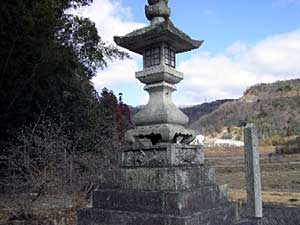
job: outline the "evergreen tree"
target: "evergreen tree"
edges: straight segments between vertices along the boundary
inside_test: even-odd
[[[126,53],[121,51],[113,45],[108,45],[102,41],[98,34],[94,23],[88,19],[72,15],[66,13],[68,8],[88,6],[92,0],[2,0],[0,4],[0,115],[0,141],[2,146],[14,136],[15,130],[36,121],[40,112],[46,108],[52,108],[47,111],[51,117],[65,121],[72,133],[93,130],[105,110],[92,84],[91,80],[96,74],[98,70],[106,66],[108,60],[127,57]]]

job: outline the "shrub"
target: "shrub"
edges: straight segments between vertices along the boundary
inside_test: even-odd
[[[300,153],[300,147],[296,145],[289,145],[287,146],[277,146],[276,149],[276,153],[279,154],[295,154]]]
[[[296,137],[298,138],[291,139],[287,141],[286,142],[284,145],[278,146],[276,148],[276,153],[281,154],[295,154],[300,153],[300,136]]]
[[[292,143],[294,143],[292,142],[296,140],[296,137],[294,136],[288,137],[284,137],[277,135],[271,137],[267,139],[265,139],[260,141],[260,145],[265,146],[278,146],[287,145]]]

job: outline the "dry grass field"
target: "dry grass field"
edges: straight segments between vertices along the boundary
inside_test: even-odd
[[[300,193],[280,192],[270,192],[272,191],[267,192],[263,191],[265,192],[262,192],[262,196],[263,200],[265,203],[269,203],[282,204],[290,206],[300,206]],[[230,191],[229,192],[229,197],[232,201],[241,202],[245,202],[246,198],[246,192],[242,190],[232,190]]]
[[[219,148],[204,148],[204,153],[206,157],[224,157],[222,156],[229,157],[235,157],[239,156],[243,157],[244,155],[244,148],[242,147],[236,147],[230,148],[226,147],[223,147]],[[259,150],[260,155],[267,155],[271,153],[275,153],[275,148],[272,146],[263,146],[265,147],[260,147]]]
[[[294,206],[300,206],[300,154],[275,156],[270,157],[270,153],[274,153],[275,151],[273,147],[259,147],[260,157],[261,173],[263,196],[263,201],[267,203],[284,204]],[[235,201],[243,201],[246,199],[245,186],[244,157],[244,152],[243,148],[205,148],[204,152],[207,164],[211,167],[215,168],[216,172],[216,179],[219,184],[227,185],[230,198]]]

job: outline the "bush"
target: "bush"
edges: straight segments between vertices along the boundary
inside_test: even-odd
[[[275,91],[280,92],[288,92],[292,91],[292,87],[288,84],[287,84],[283,86],[276,89],[278,90]]]
[[[295,154],[300,153],[300,136],[296,137],[298,138],[291,139],[284,144],[285,145],[277,146],[276,149],[276,153],[281,154]]]
[[[292,143],[296,140],[296,138],[295,136],[287,137],[283,137],[278,135],[274,135],[276,136],[273,136],[267,139],[261,140],[260,143],[261,146],[279,146],[288,145]]]
[[[47,185],[58,177],[64,176],[63,172],[69,162],[69,158],[76,146],[74,146],[69,138],[67,133],[64,129],[64,123],[59,124],[44,116],[46,115],[42,112],[35,124],[23,128],[19,130],[13,143],[9,147],[5,149],[6,162],[6,175],[0,184],[1,188],[11,191],[32,191],[41,193]]]
[[[287,146],[277,146],[276,149],[276,153],[279,154],[295,154],[300,153],[300,147],[296,145],[289,145]]]
[[[88,199],[93,190],[96,188],[102,173],[106,169],[115,169],[118,165],[118,154],[120,143],[120,137],[123,137],[123,130],[118,132],[114,124],[115,119],[107,120],[108,125],[100,122],[104,119],[99,117],[95,120],[96,126],[88,132],[88,137],[83,137],[87,134],[87,130],[76,133],[70,131],[68,125],[61,120],[54,119],[47,116],[44,110],[34,124],[19,129],[15,138],[1,153],[3,159],[2,172],[0,182],[0,189],[2,193],[22,195],[22,200],[18,196],[17,201],[25,202],[28,207],[33,202],[49,193],[57,193],[62,201],[59,204],[68,207],[66,196],[78,195],[81,199]],[[95,139],[90,147],[91,151],[82,151],[81,147],[87,139]],[[124,121],[120,117],[119,121]],[[78,205],[75,201],[73,205]],[[125,129],[123,125],[120,128]],[[112,115],[108,111],[107,114]]]

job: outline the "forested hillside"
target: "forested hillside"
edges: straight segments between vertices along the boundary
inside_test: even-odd
[[[234,100],[228,99],[224,100],[219,100],[208,103],[205,103],[198,105],[186,107],[181,109],[189,118],[189,125],[193,124],[196,121],[201,117],[210,113],[216,110],[222,105],[227,102],[230,102]]]
[[[280,81],[269,84],[258,84],[246,90],[244,96],[237,100],[223,103],[220,107],[209,114],[199,117],[196,121],[192,123],[190,127],[195,130],[202,133],[211,133],[220,131],[224,127],[237,126],[241,126],[249,122],[255,123],[259,129],[261,137],[266,138],[275,135],[280,135],[282,136],[299,134],[300,130],[300,79],[294,79],[296,80]]]

